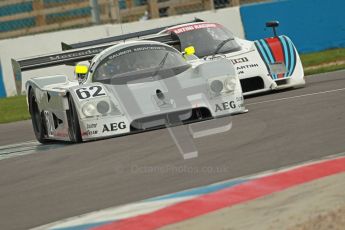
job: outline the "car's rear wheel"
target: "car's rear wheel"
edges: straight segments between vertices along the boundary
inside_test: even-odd
[[[35,95],[32,89],[29,92],[28,102],[29,100],[29,110],[31,117],[34,133],[37,140],[41,143],[46,143],[49,141],[45,139],[45,131],[46,129],[43,120],[42,114],[39,110]]]
[[[68,98],[69,110],[67,110],[67,116],[69,128],[69,132],[70,140],[75,143],[79,143],[82,142],[79,120],[78,115],[73,99],[71,95],[68,95]]]

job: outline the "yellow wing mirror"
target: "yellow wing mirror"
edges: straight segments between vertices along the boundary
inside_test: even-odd
[[[84,75],[88,73],[88,66],[79,64],[75,66],[75,73],[78,74]]]
[[[193,55],[195,54],[195,50],[194,46],[188,46],[190,47],[186,47],[184,50],[184,55],[188,56]]]

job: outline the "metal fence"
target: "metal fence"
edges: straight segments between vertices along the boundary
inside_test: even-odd
[[[76,27],[87,26],[94,24],[132,22],[130,21],[144,20],[175,15],[215,9],[238,5],[243,2],[263,1],[265,0],[168,0],[13,0],[9,1],[5,0],[0,0],[0,39],[25,35],[30,34]]]

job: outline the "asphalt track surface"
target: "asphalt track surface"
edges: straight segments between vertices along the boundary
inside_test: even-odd
[[[234,116],[232,120],[233,128],[227,132],[194,140],[200,153],[198,158],[183,160],[167,130],[163,129],[132,135],[74,145],[69,145],[56,149],[38,152],[33,154],[0,160],[0,229],[25,229],[85,213],[207,184],[291,165],[339,153],[345,152],[345,71],[307,77],[307,88],[292,90],[249,98],[245,101],[250,113]],[[0,125],[1,145],[26,141],[34,139],[30,121]]]

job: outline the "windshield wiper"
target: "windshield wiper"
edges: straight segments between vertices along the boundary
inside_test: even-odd
[[[218,55],[218,53],[223,46],[229,42],[235,40],[234,38],[229,38],[225,40],[224,40],[220,43],[218,45],[213,54],[214,57],[217,53]]]
[[[156,68],[156,71],[151,75],[153,76],[157,75],[157,73],[161,70],[164,65],[169,54],[169,52],[167,52],[159,64]]]

